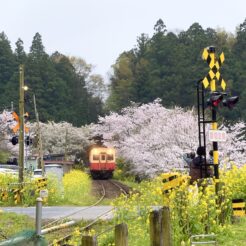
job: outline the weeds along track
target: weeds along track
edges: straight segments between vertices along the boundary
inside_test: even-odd
[[[108,180],[111,184],[115,186],[120,190],[120,195],[121,193],[123,194],[127,196],[128,196],[130,191],[130,187],[126,186],[126,185],[121,183],[121,182],[114,180]]]
[[[81,234],[82,232],[90,230],[93,226],[94,225],[100,221],[100,219],[101,219],[106,216],[114,210],[114,208],[100,215],[94,220],[90,222],[86,225],[78,229]],[[73,235],[73,228],[68,228],[68,230],[66,232],[64,231],[64,234],[68,234],[67,235],[63,237],[58,239],[58,241],[56,238],[56,245],[64,246],[70,245],[66,242],[71,239]],[[51,246],[55,244],[51,243],[48,245]],[[64,230],[65,229],[63,227],[62,230]]]
[[[129,187],[115,180],[93,180],[93,191],[92,189],[93,194],[100,197],[97,201],[97,202],[90,206],[86,208],[77,211],[74,213],[77,213],[97,205],[106,198],[109,199],[115,198],[123,194],[127,197],[129,193],[130,189]],[[90,222],[86,225],[80,228],[79,231],[82,232],[91,229],[94,224],[95,224],[101,219],[111,213],[115,209],[113,208],[104,213],[100,214],[96,219]],[[68,229],[64,231],[64,234],[68,234],[67,235],[57,240],[56,239],[56,244],[61,245],[67,245],[66,242],[72,237],[73,233],[72,234],[73,229],[71,228],[66,228]],[[58,223],[61,219],[54,221],[46,225],[46,228],[52,224]],[[70,214],[65,217],[61,218],[64,220],[64,219],[68,219],[72,214]],[[64,230],[64,226],[61,226],[61,229]],[[77,221],[74,225],[78,223]],[[48,245],[53,245],[52,243]],[[58,230],[60,229],[56,229],[56,231]]]
[[[100,194],[101,194],[98,200],[93,204],[84,208],[80,209],[79,209],[76,211],[72,213],[70,213],[63,217],[48,223],[42,226],[42,230],[49,230],[47,229],[45,228],[51,228],[52,225],[54,228],[54,225],[61,223],[64,221],[70,219],[68,218],[75,214],[89,209],[97,205],[104,199],[106,194],[105,189],[103,185],[101,185],[100,188]]]
[[[100,187],[104,187],[105,193],[105,198],[112,199],[119,197],[121,194],[128,195],[130,190],[130,187],[127,186],[118,181],[114,180],[93,180],[93,192],[94,194],[99,193],[100,195]]]

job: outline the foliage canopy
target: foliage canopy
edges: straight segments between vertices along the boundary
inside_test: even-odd
[[[240,98],[239,105],[232,111],[222,110],[222,114],[231,120],[246,119],[246,88],[245,84],[246,76],[246,20],[240,25],[235,36],[220,29],[215,30],[211,28],[203,29],[199,23],[192,24],[187,30],[176,33],[167,30],[164,23],[160,18],[154,27],[154,33],[152,37],[142,34],[138,37],[136,47],[128,51],[121,53],[113,67],[113,75],[111,76],[110,95],[107,101],[107,107],[111,110],[118,111],[122,108],[130,105],[130,101],[141,103],[146,103],[151,102],[157,98],[162,99],[162,104],[166,107],[174,106],[191,107],[196,104],[196,82],[207,75],[209,68],[205,62],[203,62],[201,56],[204,48],[212,45],[216,47],[216,51],[217,57],[223,51],[226,59],[221,69],[221,74],[226,81],[229,94],[238,95]]]
[[[0,102],[2,109],[10,107],[11,102],[13,102],[14,108],[18,108],[19,92],[19,83],[18,66],[23,63],[25,67],[25,85],[29,86],[29,91],[25,93],[25,108],[31,115],[34,120],[34,111],[32,95],[35,94],[37,102],[37,107],[39,112],[40,120],[44,122],[51,121],[67,121],[76,126],[79,126],[97,121],[97,115],[102,113],[102,101],[99,94],[95,95],[87,89],[87,81],[91,84],[94,81],[102,83],[100,76],[91,74],[91,70],[86,69],[89,65],[84,62],[81,67],[85,69],[79,72],[74,61],[75,58],[71,59],[65,55],[55,52],[50,56],[45,52],[45,48],[42,42],[42,36],[37,32],[34,37],[30,48],[30,52],[26,54],[23,47],[23,42],[20,38],[16,43],[15,53],[12,51],[7,36],[2,32],[0,35]],[[90,80],[86,79],[90,74]]]

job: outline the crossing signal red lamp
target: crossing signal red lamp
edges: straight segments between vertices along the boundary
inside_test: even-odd
[[[239,100],[239,97],[237,96],[234,96],[230,97],[226,99],[223,100],[223,106],[228,107],[230,109],[231,109],[236,105]]]
[[[223,94],[219,92],[215,91],[216,92],[212,92],[210,97],[207,101],[207,105],[210,106],[214,107],[218,107],[220,103],[223,99]]]

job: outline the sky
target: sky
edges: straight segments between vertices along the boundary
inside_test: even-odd
[[[143,33],[148,34],[151,38],[155,24],[160,17],[164,22],[168,30],[176,32],[182,30],[187,30],[193,23],[197,22],[205,29],[209,27],[214,28],[223,28],[229,32],[235,33],[236,28],[239,24],[243,23],[246,17],[246,0],[208,0],[204,1],[200,0],[86,0],[0,0],[0,32],[4,31],[11,43],[13,50],[18,37],[23,40],[26,52],[29,52],[33,37],[37,31],[42,35],[43,44],[47,53],[51,54],[56,51],[68,56],[75,56],[83,58],[88,63],[94,65],[93,73],[97,73],[102,75],[107,80],[111,67],[122,52],[127,51],[135,47],[137,38]]]

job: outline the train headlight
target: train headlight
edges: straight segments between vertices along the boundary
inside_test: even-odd
[[[108,154],[111,155],[113,154],[113,149],[108,149]]]
[[[98,149],[93,149],[92,153],[95,155],[99,154],[99,153]]]

